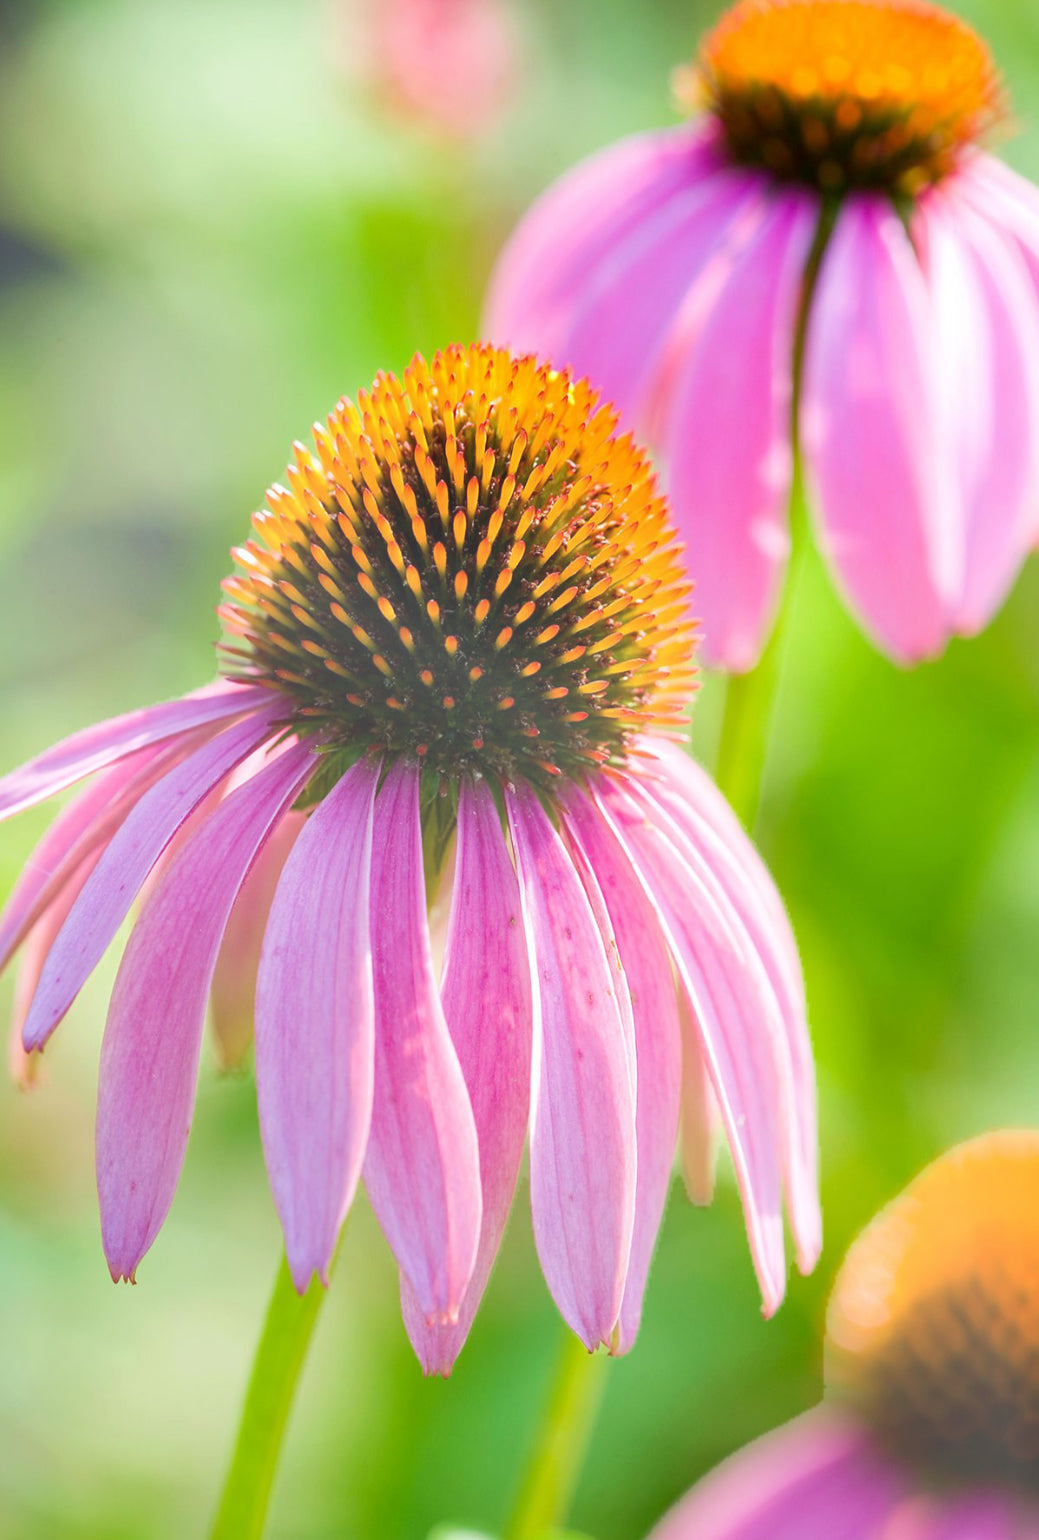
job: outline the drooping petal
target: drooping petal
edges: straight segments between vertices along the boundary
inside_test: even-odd
[[[753,172],[709,171],[676,193],[613,245],[582,278],[552,358],[593,381],[632,429],[645,430],[647,397],[668,332],[693,281],[709,266],[731,266],[727,237],[737,214],[760,196],[760,180]]]
[[[818,1190],[818,1137],[814,1064],[807,1024],[804,984],[796,942],[780,896],[763,862],[730,808],[705,772],[677,746],[659,743],[650,751],[661,773],[638,779],[639,794],[668,815],[706,860],[739,921],[767,976],[780,1012],[784,1066],[782,1078],[792,1092],[782,1120],[788,1200],[801,1271],[810,1271],[818,1258],[822,1240]]]
[[[724,271],[707,269],[691,290],[674,332],[672,376],[656,432],[663,446],[670,494],[678,528],[688,547],[696,583],[695,604],[704,628],[704,654],[707,664],[738,672],[756,663],[774,613],[789,551],[788,510],[793,471],[791,431],[795,331],[808,258],[819,217],[818,199],[792,188],[762,207],[757,223]]]
[[[845,199],[821,267],[811,307],[807,335],[801,429],[810,497],[822,544],[851,608],[881,648],[901,663],[915,663],[940,651],[950,634],[952,605],[962,586],[963,530],[958,494],[944,456],[938,417],[937,360],[930,301],[921,269],[901,221],[887,198],[857,195]]]
[[[257,710],[270,700],[270,692],[264,688],[223,683],[200,692],[99,723],[69,737],[0,779],[0,819],[7,819],[118,760],[160,741]]]
[[[653,910],[618,840],[591,800],[576,791],[566,801],[565,830],[577,840],[598,883],[607,906],[631,1000],[637,1061],[636,1106],[637,1177],[632,1245],[617,1337],[618,1351],[625,1352],[633,1345],[640,1323],[643,1296],[672,1173],[677,1132],[682,1064],[682,1052],[677,996],[668,951]]]
[[[169,752],[149,748],[115,765],[74,798],[56,818],[33,851],[0,916],[0,967],[4,966],[32,928],[36,927],[47,908],[56,901],[90,855],[95,858],[135,801],[173,762]]]
[[[751,1249],[767,1314],[777,1308],[785,1289],[782,1211],[782,1131],[787,1093],[780,1076],[786,1060],[776,1041],[781,1032],[776,1001],[758,958],[714,873],[670,818],[659,809],[648,810],[611,777],[591,789],[629,856],[655,909],[680,980],[690,1002],[726,1132],[741,1193]]]
[[[622,1305],[634,1224],[636,1176],[635,1090],[622,996],[628,990],[615,953],[608,955],[597,919],[570,856],[532,791],[522,787],[505,793],[509,824],[516,858],[533,989],[534,1047],[530,1169],[535,1241],[548,1286],[563,1316],[590,1349],[611,1338]]]
[[[326,1282],[338,1235],[359,1179],[371,1121],[375,1048],[370,905],[373,805],[380,769],[378,760],[363,759],[348,771],[309,816],[286,861],[271,906],[259,964],[256,994],[256,1079],[261,1132],[271,1188],[284,1231],[288,1261],[296,1287],[302,1294],[315,1272]]]
[[[179,1178],[193,1111],[207,995],[222,934],[239,888],[272,826],[291,803],[314,767],[311,748],[297,744],[231,794],[186,843],[145,905],[128,942],[114,986],[101,1053],[96,1128],[97,1179],[105,1253],[114,1279],[130,1278],[161,1227]]]
[[[957,198],[953,191],[939,190],[919,202],[913,225],[934,305],[947,455],[954,461],[963,504],[965,552],[963,582],[954,611],[955,629],[970,635],[984,626],[1002,601],[1028,551],[1039,508],[1039,303],[1023,259],[1011,239],[976,213],[966,198]]]
[[[908,1488],[900,1469],[872,1444],[867,1434],[854,1423],[825,1409],[809,1412],[730,1457],[680,1501],[653,1532],[649,1540],[837,1540],[878,1540]]]
[[[474,1268],[481,1225],[480,1168],[476,1129],[462,1070],[447,1027],[432,964],[424,885],[419,793],[420,780],[418,768],[401,761],[389,771],[375,804],[371,901],[376,1023],[374,1107],[364,1177],[371,1201],[394,1254],[428,1320],[455,1322]]]
[[[274,894],[286,860],[307,819],[303,812],[291,811],[285,814],[272,832],[241,889],[224,932],[210,993],[210,1020],[219,1063],[225,1071],[240,1065],[253,1039],[256,983],[264,936]]]
[[[245,755],[251,752],[269,732],[278,704],[269,704],[210,739],[172,769],[137,801],[106,847],[82,889],[51,949],[22,1034],[27,1049],[40,1048],[68,1009],[116,933],[157,859],[191,812]]]
[[[721,1131],[720,1114],[690,1003],[683,993],[679,998],[682,1059],[680,1103],[680,1154],[682,1174],[690,1201],[699,1206],[709,1206],[713,1200]]]
[[[530,350],[551,359],[564,340],[575,300],[579,298],[592,268],[611,253],[615,243],[637,228],[675,194],[716,170],[719,164],[715,137],[705,126],[636,135],[597,153],[556,182],[535,202],[511,236],[493,274],[484,316],[483,334],[515,351]]]
[[[100,848],[85,858],[54,900],[27,933],[17,965],[11,1016],[8,1031],[8,1065],[12,1078],[23,1087],[32,1083],[37,1075],[40,1056],[25,1049],[22,1038],[25,1021],[50,949],[85,881],[100,855]]]
[[[460,790],[457,851],[441,997],[445,1015],[470,1095],[479,1144],[483,1216],[476,1266],[455,1326],[429,1326],[406,1280],[401,1290],[408,1333],[426,1372],[447,1374],[464,1344],[498,1250],[513,1197],[529,1119],[532,1034],[531,989],[518,887],[494,799],[485,782],[464,782]]]

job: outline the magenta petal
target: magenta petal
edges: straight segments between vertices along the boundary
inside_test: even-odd
[[[374,1063],[374,1016],[369,894],[374,797],[380,771],[380,762],[365,758],[348,771],[309,816],[287,859],[271,907],[259,965],[256,996],[256,1076],[260,1123],[270,1183],[285,1235],[286,1252],[295,1285],[302,1294],[316,1271],[325,1283],[341,1227],[359,1178],[371,1121]]]
[[[886,1529],[908,1487],[899,1469],[873,1445],[865,1432],[854,1423],[822,1407],[761,1438],[729,1458],[682,1499],[652,1533],[649,1540],[839,1540],[877,1540],[896,1531]]]
[[[113,1278],[131,1278],[166,1217],[180,1173],[193,1111],[207,996],[220,941],[236,895],[262,843],[313,769],[312,750],[297,744],[229,796],[185,844],[144,907],[127,945],[115,982],[101,1054],[96,1131],[97,1176],[104,1246]]]
[[[1011,238],[975,212],[967,200],[939,190],[918,203],[914,226],[934,304],[941,365],[947,453],[955,466],[964,507],[965,562],[962,591],[955,610],[956,629],[969,635],[981,629],[1000,605],[1029,549],[1039,506],[1039,301],[1023,258]]]
[[[405,1322],[425,1372],[447,1374],[463,1346],[498,1251],[515,1188],[529,1120],[532,1017],[530,982],[518,887],[493,796],[485,783],[463,781],[460,791],[457,852],[442,994],[443,1007],[469,1091],[478,1135],[483,1202],[483,1221],[475,1269],[455,1326],[429,1326],[406,1281],[402,1290]]]
[[[789,1094],[780,1074],[787,1061],[777,1042],[781,1030],[775,998],[751,945],[711,867],[663,811],[645,809],[611,781],[593,791],[621,840],[656,911],[681,982],[690,1000],[727,1136],[742,1197],[749,1240],[767,1314],[777,1308],[785,1289],[785,1273],[781,1193],[782,1120]]]
[[[515,350],[530,350],[551,358],[563,342],[575,301],[580,298],[591,268],[609,256],[617,242],[634,230],[677,193],[718,167],[714,136],[703,128],[685,126],[674,130],[644,134],[624,140],[591,157],[552,185],[532,206],[510,238],[493,274],[483,322],[484,335]]]
[[[669,329],[693,281],[724,252],[726,235],[735,217],[757,193],[761,183],[755,173],[720,171],[710,165],[609,248],[582,278],[553,356],[556,361],[591,379],[632,428],[645,431],[647,394]]]
[[[598,883],[608,910],[632,1004],[637,1064],[636,1132],[637,1178],[632,1246],[617,1336],[618,1350],[628,1352],[637,1335],[647,1277],[671,1178],[678,1127],[679,1092],[682,1075],[682,1051],[677,997],[668,952],[653,910],[619,842],[591,799],[576,791],[566,801],[565,828],[577,840]]]
[[[561,1313],[590,1349],[610,1340],[620,1312],[632,1241],[636,1180],[636,1112],[630,1036],[630,1000],[613,946],[608,955],[603,933],[575,866],[534,793],[523,786],[505,794],[517,865],[533,987],[534,1029],[533,1099],[530,1150],[531,1190],[535,1239],[544,1274]]]
[[[807,1024],[804,984],[796,943],[780,896],[764,863],[710,777],[676,745],[653,745],[662,775],[640,779],[640,791],[673,818],[692,845],[703,853],[768,977],[781,1018],[784,1065],[780,1076],[792,1093],[782,1119],[787,1189],[799,1265],[806,1273],[816,1264],[822,1241],[818,1189],[818,1140],[814,1063]]]
[[[270,703],[244,721],[228,727],[173,768],[139,799],[110,841],[83,888],[50,952],[23,1032],[26,1049],[40,1048],[71,1004],[116,933],[157,859],[191,812],[222,779],[270,733],[272,717],[283,707]]]
[[[257,975],[267,923],[276,888],[287,859],[307,819],[303,811],[290,811],[282,817],[258,856],[236,900],[222,940],[210,992],[210,1024],[220,1067],[231,1070],[241,1064],[253,1040]]]
[[[775,609],[789,551],[788,508],[793,470],[791,435],[794,335],[807,261],[819,216],[819,201],[809,194],[785,190],[706,304],[694,290],[689,303],[699,312],[689,336],[676,346],[675,376],[658,430],[666,450],[668,485],[680,533],[687,543],[696,582],[695,605],[704,627],[704,656],[709,665],[740,672],[756,663]]]
[[[812,304],[807,337],[801,431],[810,495],[822,545],[853,610],[881,648],[902,663],[915,663],[942,650],[951,629],[951,609],[962,583],[963,537],[958,495],[939,432],[938,371],[930,302],[922,272],[900,218],[886,198],[856,195],[845,199],[822,264]]]
[[[34,849],[0,916],[0,969],[4,966],[31,929],[35,928],[46,910],[57,901],[70,881],[77,877],[89,856],[96,860],[103,846],[141,794],[172,764],[175,753],[148,748],[114,766],[74,798],[53,822]]]
[[[448,1030],[433,970],[425,896],[419,798],[420,776],[417,767],[399,761],[388,773],[375,803],[371,900],[376,1022],[374,1107],[364,1177],[371,1201],[394,1254],[426,1317],[444,1323],[456,1322],[475,1263],[481,1223],[480,1171],[476,1127],[462,1071]]]
[[[0,780],[0,819],[8,818],[144,747],[192,730],[255,710],[271,699],[270,691],[261,687],[222,684],[217,687],[96,724],[62,741]]]

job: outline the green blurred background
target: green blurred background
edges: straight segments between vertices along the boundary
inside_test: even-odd
[[[577,157],[626,132],[671,121],[668,79],[716,8],[685,0],[515,0],[525,57],[513,102],[477,144],[451,144],[378,108],[351,68],[342,28],[351,0],[25,0],[0,12],[0,770],[86,722],[202,684],[212,672],[217,585],[267,483],[281,475],[291,440],[379,369],[473,332],[492,255],[529,197]],[[1034,560],[989,633],[914,674],[892,669],[858,637],[813,559],[799,595],[779,704],[759,837],[793,913],[806,965],[821,1092],[826,1253],[812,1280],[796,1279],[776,1320],[762,1322],[735,1191],[725,1171],[713,1210],[695,1211],[673,1191],[635,1352],[613,1365],[573,1521],[599,1540],[636,1540],[679,1492],[727,1452],[818,1398],[824,1297],[847,1241],[876,1208],[941,1147],[992,1125],[1039,1122],[1039,571]],[[205,1532],[280,1245],[260,1154],[251,1074],[221,1079],[208,1054],[185,1175],[171,1215],[133,1290],[110,1284],[100,1246],[91,1162],[97,1055],[112,961],[88,987],[47,1056],[39,1092],[0,1091],[0,1537],[177,1537]],[[395,1270],[364,1201],[357,1203],[295,1413],[272,1509],[271,1536],[418,1540],[443,1519],[491,1531],[502,1524],[548,1383],[562,1330],[539,1274],[522,1196],[489,1295],[451,1382],[424,1382],[398,1319]],[[975,0],[961,9],[988,33],[1012,86],[1020,124],[1007,157],[1039,176],[1039,13],[1029,0]],[[0,892],[6,892],[50,814],[43,809],[2,830]],[[704,681],[694,743],[710,764],[725,685]],[[0,982],[0,1021],[10,1007],[11,979]]]

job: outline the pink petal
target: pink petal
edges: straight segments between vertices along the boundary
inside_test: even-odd
[[[457,852],[442,993],[444,1011],[469,1092],[478,1135],[483,1202],[483,1221],[475,1269],[455,1326],[429,1326],[406,1280],[402,1289],[405,1323],[425,1372],[447,1374],[464,1344],[497,1253],[514,1193],[530,1113],[532,1020],[530,976],[520,909],[519,891],[493,796],[485,783],[463,781],[460,791]]]
[[[714,1196],[718,1151],[721,1135],[721,1119],[716,1096],[711,1085],[710,1070],[701,1047],[696,1022],[689,1002],[683,994],[679,999],[679,1011],[682,1056],[680,1102],[680,1155],[683,1178],[690,1201],[699,1206],[710,1206]]]
[[[131,1278],[166,1217],[180,1173],[193,1111],[207,995],[222,934],[239,888],[271,828],[294,799],[315,765],[311,748],[297,744],[227,798],[183,848],[142,911],[128,943],[115,983],[101,1053],[96,1132],[97,1177],[105,1251],[113,1278]]]
[[[375,802],[371,903],[376,1022],[374,1109],[364,1175],[371,1202],[400,1266],[427,1318],[449,1324],[456,1321],[475,1263],[481,1223],[480,1167],[475,1122],[459,1061],[448,1030],[433,971],[426,909],[419,800],[420,778],[418,768],[400,761],[390,770]]]
[[[939,346],[948,453],[955,466],[964,507],[965,559],[963,589],[954,613],[957,630],[970,635],[983,627],[1001,604],[1029,548],[1039,506],[1039,302],[1024,261],[1011,239],[951,192],[937,191],[918,203],[914,228],[933,298]]]
[[[227,728],[179,763],[137,801],[106,848],[84,886],[50,952],[23,1031],[26,1049],[40,1048],[61,1019],[118,930],[154,864],[186,818],[232,768],[258,745],[271,730],[272,719],[283,707],[271,702],[242,721]]]
[[[794,336],[806,265],[819,218],[818,199],[791,189],[774,199],[743,250],[715,274],[707,272],[691,293],[675,341],[674,379],[657,432],[665,448],[672,505],[696,581],[695,604],[704,626],[704,657],[708,665],[742,672],[755,664],[772,621],[789,551],[788,512],[793,470],[791,436]]]
[[[219,1063],[226,1070],[240,1066],[253,1040],[256,982],[265,931],[276,888],[289,853],[307,820],[304,812],[292,811],[286,813],[272,832],[241,889],[224,932],[210,993],[210,1017]]]
[[[767,1315],[778,1307],[785,1289],[781,1186],[782,1122],[785,1090],[779,1074],[783,1059],[776,1042],[781,1030],[775,999],[757,957],[711,866],[663,811],[641,805],[623,790],[620,781],[602,779],[592,790],[628,854],[657,913],[683,988],[689,997],[729,1143],[741,1193],[750,1243]]]
[[[357,1187],[371,1122],[375,1047],[370,910],[373,804],[380,771],[379,761],[364,758],[348,771],[309,816],[286,861],[270,910],[256,982],[256,1076],[260,1123],[270,1183],[284,1231],[288,1261],[297,1290],[304,1293],[315,1271],[326,1284],[339,1232]]]
[[[516,351],[532,351],[552,357],[565,338],[575,302],[580,298],[592,266],[610,255],[617,241],[633,231],[677,193],[719,166],[715,138],[706,127],[685,125],[678,129],[634,136],[599,152],[559,179],[535,202],[509,239],[492,277],[483,323],[483,335]]]
[[[576,790],[567,798],[564,827],[571,840],[576,840],[601,889],[610,917],[632,1004],[637,1062],[636,1134],[637,1178],[632,1246],[617,1336],[618,1351],[628,1352],[637,1335],[647,1277],[670,1183],[677,1135],[682,1057],[678,1004],[668,951],[654,913],[620,844],[592,801]]]
[[[809,488],[822,544],[850,605],[880,648],[907,665],[939,652],[949,636],[951,607],[962,584],[963,537],[958,498],[939,433],[937,363],[930,303],[922,273],[901,221],[887,199],[857,194],[845,200],[823,261],[812,304],[807,339],[801,425]]]
[[[603,253],[582,277],[552,357],[591,380],[634,429],[646,429],[644,405],[662,347],[687,291],[704,268],[725,260],[726,238],[736,216],[759,194],[760,180],[755,174],[721,171],[710,165]]]
[[[652,1533],[649,1540],[838,1540],[879,1540],[905,1489],[904,1477],[854,1423],[821,1407],[766,1435],[728,1459],[683,1498]]]
[[[677,746],[662,744],[656,753],[661,775],[639,779],[640,794],[674,820],[692,846],[703,853],[766,975],[781,1017],[782,1083],[791,1089],[783,1119],[787,1192],[800,1269],[808,1273],[818,1259],[822,1240],[818,1190],[818,1139],[814,1063],[807,1023],[804,984],[796,943],[781,900],[769,874],[745,832],[709,777]]]
[[[40,1056],[25,1049],[21,1039],[25,1021],[50,949],[84,883],[101,855],[99,848],[84,860],[55,900],[28,932],[16,971],[13,1003],[8,1032],[8,1067],[14,1081],[24,1087],[34,1082],[38,1071]]]
[[[50,905],[54,903],[91,855],[95,862],[104,844],[143,792],[171,766],[177,756],[175,751],[148,749],[117,764],[73,799],[52,823],[32,853],[0,916],[0,968],[6,963]]]
[[[0,779],[0,820],[8,818],[120,759],[151,745],[203,726],[248,713],[271,701],[271,691],[258,686],[241,686],[222,682],[220,686],[103,722],[76,733]]]
[[[535,1239],[546,1281],[563,1316],[591,1350],[611,1338],[623,1300],[634,1222],[636,1175],[636,1111],[629,1036],[630,1000],[614,949],[607,950],[601,925],[570,857],[532,790],[522,787],[506,790],[506,804],[518,873],[533,987],[534,1019],[533,1103],[530,1149],[531,1191]]]

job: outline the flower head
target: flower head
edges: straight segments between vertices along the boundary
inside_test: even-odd
[[[511,238],[494,277],[486,317],[488,333],[585,372],[660,451],[679,530],[696,556],[697,600],[709,663],[740,671],[755,665],[778,603],[789,547],[788,517],[798,452],[820,541],[848,603],[880,648],[907,664],[938,653],[952,635],[977,632],[999,607],[1039,529],[1039,195],[982,147],[1006,112],[1000,81],[985,45],[966,24],[922,0],[740,0],[707,38],[680,88],[694,118],[676,130],[639,136],[605,151],[544,194]]]
[[[1016,1132],[989,1135],[955,1149],[930,1167],[868,1227],[851,1249],[835,1285],[827,1320],[827,1397],[822,1406],[736,1456],[684,1500],[654,1535],[654,1540],[740,1540],[761,1533],[821,1540],[838,1532],[866,1540],[904,1533],[921,1540],[958,1536],[1019,1540],[1039,1531],[1039,1134]],[[797,1528],[783,1528],[785,1514],[797,1514]]]
[[[719,793],[673,741],[695,680],[685,578],[647,462],[583,381],[487,347],[452,348],[339,405],[269,498],[225,588],[225,679],[194,695],[86,730],[0,781],[0,818],[95,774],[50,829],[0,917],[0,960],[27,941],[17,1020],[26,1052],[40,1050],[143,889],[146,894],[116,977],[102,1052],[96,1141],[102,1229],[112,1276],[132,1277],[172,1202],[190,1124],[208,995],[224,1058],[241,1056],[246,993],[254,981],[257,1100],[268,1171],[297,1287],[327,1270],[360,1175],[400,1265],[405,1322],[426,1368],[447,1372],[463,1343],[499,1245],[529,1128],[533,1228],[545,1275],[563,1314],[586,1342],[625,1350],[634,1338],[684,1104],[682,1140],[696,1193],[707,1197],[715,1122],[729,1138],[766,1310],[776,1308],[785,1284],[782,1206],[787,1196],[800,1266],[811,1267],[819,1247],[812,1070],[797,949],[771,880]],[[449,914],[442,969],[434,961],[426,894],[441,886]]]
[[[962,153],[988,133],[1003,113],[1001,81],[986,45],[964,21],[922,0],[741,0],[704,40],[693,81],[694,101],[717,118],[733,160],[833,194],[856,188],[915,194],[954,170]]]

